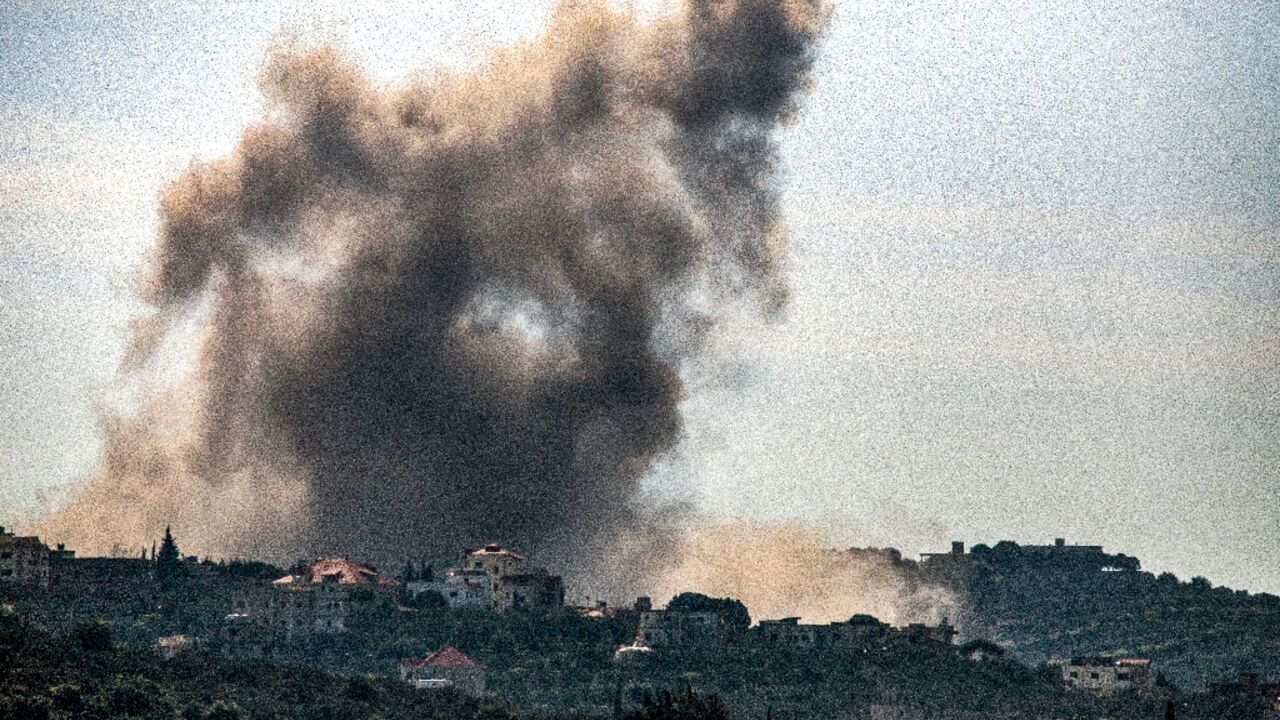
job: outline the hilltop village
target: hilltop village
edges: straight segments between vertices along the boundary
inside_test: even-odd
[[[936,676],[921,681],[928,688],[968,672],[999,685],[1013,677],[1064,707],[1092,703],[1148,708],[1169,706],[1179,691],[1163,674],[1159,653],[1114,652],[1127,647],[1099,636],[1094,647],[1081,647],[1078,639],[1028,642],[1017,608],[1003,608],[1004,619],[992,619],[991,597],[1010,605],[1019,591],[1008,579],[1034,577],[1042,586],[1145,582],[1138,559],[1060,540],[1050,545],[952,546],[950,552],[925,554],[919,561],[903,560],[896,550],[848,550],[882,555],[918,574],[920,580],[959,592],[966,602],[958,619],[896,626],[857,612],[844,621],[816,624],[794,617],[753,619],[742,602],[685,591],[659,607],[648,596],[617,606],[602,602],[567,604],[564,579],[498,542],[462,550],[449,568],[410,562],[394,575],[348,557],[327,557],[282,570],[261,562],[203,560],[182,555],[170,530],[157,543],[134,557],[78,557],[72,549],[0,531],[0,587],[45,627],[67,630],[99,620],[127,646],[148,647],[168,659],[195,653],[230,659],[300,663],[342,673],[358,672],[388,677],[425,692],[449,689],[476,697],[496,697],[547,709],[597,710],[618,704],[625,684],[633,694],[662,678],[691,685],[700,677],[735,706],[801,707],[805,694],[797,689],[823,675],[814,662],[867,664],[915,677],[926,667]],[[1236,678],[1220,671],[1198,690],[1208,698],[1253,698],[1280,711],[1280,685],[1265,681],[1271,667],[1233,667],[1245,673]],[[868,680],[867,697],[829,700],[833,707],[857,706],[873,717],[917,717],[892,713],[915,706],[881,679]],[[1280,647],[1275,599],[1266,595],[1250,599],[1249,611],[1264,630],[1260,642]],[[1037,670],[1017,663],[1038,653],[1044,654]],[[557,664],[579,667],[579,677],[566,677]],[[736,674],[757,679],[758,688],[731,678]],[[713,673],[707,666],[737,669]]]

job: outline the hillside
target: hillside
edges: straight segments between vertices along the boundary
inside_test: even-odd
[[[1178,686],[1196,690],[1247,670],[1266,676],[1280,675],[1280,597],[1216,587],[1202,577],[1183,583],[1167,572],[1158,576],[1142,571],[1136,558],[1099,552],[1067,558],[1074,545],[1057,554],[1050,546],[1020,546],[1006,541],[991,548],[979,545],[967,554],[928,557],[920,565],[924,579],[951,587],[962,603],[965,635],[993,639],[1023,661],[1034,664],[1079,655],[1133,655],[1151,658],[1157,670]]]

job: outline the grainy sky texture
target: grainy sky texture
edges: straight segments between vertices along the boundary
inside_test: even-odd
[[[891,544],[913,551],[941,548],[947,540],[1090,541],[1139,556],[1147,567],[1251,589],[1280,591],[1280,162],[1280,11],[1274,3],[1152,3],[921,6],[847,2],[837,5],[802,112],[782,134],[784,213],[794,236],[786,274],[792,300],[779,322],[744,317],[715,337],[722,362],[689,370],[683,441],[647,481],[658,494],[691,498],[712,515],[805,519],[837,527],[849,542]],[[158,194],[193,158],[224,156],[263,107],[256,80],[269,46],[288,36],[337,40],[376,78],[390,83],[416,70],[473,67],[494,47],[536,35],[551,19],[551,4],[514,12],[504,3],[431,3],[412,11],[390,6],[352,12],[339,3],[228,6],[7,3],[0,7],[0,490],[0,523],[32,512],[97,466],[102,447],[97,412],[132,401],[114,379],[139,302],[132,283],[156,234]]]

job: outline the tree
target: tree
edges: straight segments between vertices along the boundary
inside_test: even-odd
[[[721,615],[724,622],[729,626],[744,629],[750,626],[751,621],[747,607],[739,600],[731,598],[714,598],[698,593],[686,592],[673,597],[667,605],[668,610],[692,612],[715,612]]]
[[[688,687],[684,694],[675,696],[664,690],[655,697],[647,694],[642,703],[642,710],[626,714],[626,720],[728,720],[728,713],[717,695],[703,697]]]
[[[113,646],[112,635],[110,627],[104,620],[100,619],[95,621],[77,626],[72,633],[72,638],[79,646],[81,650],[88,652],[98,652],[111,650]]]
[[[412,561],[408,561],[402,571],[400,580],[404,583],[407,583],[415,581],[416,577]]]
[[[166,526],[165,533],[159,550],[156,556],[156,578],[162,582],[170,581],[176,578],[181,574],[180,553],[170,527]]]

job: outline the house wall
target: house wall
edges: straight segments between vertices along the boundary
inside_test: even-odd
[[[236,615],[247,616],[252,625],[282,633],[288,636],[311,634],[326,634],[346,631],[345,624],[349,609],[348,592],[330,584],[313,584],[300,586],[289,585],[275,586],[239,596],[235,602]]]
[[[47,587],[49,582],[49,549],[35,537],[21,537],[5,532],[0,527],[0,582]]]

